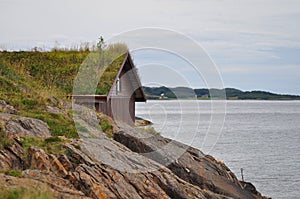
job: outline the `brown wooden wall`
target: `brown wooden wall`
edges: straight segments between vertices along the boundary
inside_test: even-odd
[[[128,80],[128,75],[123,75],[127,72],[125,71],[128,70],[126,66],[124,66],[124,70],[120,73],[119,79],[120,83],[120,88],[119,92],[117,89],[117,85],[116,83],[112,86],[110,94],[108,97],[107,112],[108,115],[112,117],[116,120],[119,120],[133,126],[135,121],[135,99],[134,94],[133,96],[134,91],[131,84],[129,78]]]
[[[114,120],[119,121],[121,121],[133,126],[134,124],[135,118],[134,114],[135,110],[134,109],[134,100],[131,99],[133,98],[125,97],[120,97],[114,96],[116,97],[111,97],[109,101],[109,105],[111,109],[110,114],[110,116],[114,118]]]
[[[95,106],[96,110],[105,114],[108,115],[107,106],[107,102],[95,102]]]
[[[131,96],[134,92],[131,85],[130,80],[128,80],[128,74],[126,75],[123,74],[126,72],[122,71],[119,78],[121,91],[117,91],[117,87],[116,83],[114,84],[113,85],[111,89],[110,97],[118,96],[131,97]]]

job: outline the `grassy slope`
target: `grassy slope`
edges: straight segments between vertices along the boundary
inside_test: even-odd
[[[71,92],[72,88],[72,81],[76,74],[78,69],[88,53],[84,51],[80,52],[74,51],[60,51],[56,52],[0,52],[0,83],[1,87],[0,94],[0,98],[16,108],[21,116],[26,116],[43,120],[49,125],[54,136],[63,135],[67,137],[76,137],[78,136],[75,130],[74,124],[72,120],[71,115],[67,116],[66,115],[50,113],[46,111],[46,107],[49,106],[59,107],[62,105],[62,101],[56,99],[64,99],[67,93]]]
[[[64,135],[70,138],[78,136],[72,119],[71,114],[66,115],[50,113],[46,111],[48,105],[61,108],[62,104],[62,100],[66,100],[66,95],[72,93],[73,85],[73,81],[80,67],[87,57],[92,57],[89,51],[64,51],[42,52],[29,52],[21,51],[19,52],[0,52],[0,83],[1,87],[0,94],[0,99],[5,101],[16,108],[21,116],[25,116],[40,119],[48,123],[54,136],[59,136]],[[102,76],[97,88],[96,94],[107,94],[126,55],[127,47],[122,44],[116,44],[108,47],[102,54],[106,60],[112,60]],[[94,55],[99,56],[95,52]]]

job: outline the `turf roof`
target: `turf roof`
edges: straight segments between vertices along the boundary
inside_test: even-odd
[[[109,92],[116,78],[124,60],[127,56],[127,53],[125,53],[123,54],[111,62],[101,77],[96,90],[96,94],[99,95],[107,95]]]

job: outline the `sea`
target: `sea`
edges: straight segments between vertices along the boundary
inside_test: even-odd
[[[222,161],[230,168],[239,179],[242,179],[241,167],[243,170],[243,179],[252,183],[263,195],[274,198],[283,199],[296,199],[300,198],[300,101],[271,101],[247,100],[243,101],[235,100],[230,101],[212,100],[150,100],[145,103],[136,103],[136,116],[152,121],[154,129],[159,132],[163,136],[177,140],[202,150],[204,153],[209,154]]]

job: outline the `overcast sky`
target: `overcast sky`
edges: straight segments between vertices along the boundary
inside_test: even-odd
[[[233,87],[245,90],[264,90],[282,93],[300,94],[300,0],[245,0],[241,1],[235,0],[133,0],[121,1],[111,0],[107,1],[95,0],[76,1],[56,0],[0,0],[0,21],[1,25],[0,44],[0,49],[30,49],[36,45],[45,49],[51,48],[55,45],[70,46],[86,41],[95,42],[100,35],[108,39],[122,32],[143,27],[159,27],[181,32],[201,44],[219,68],[225,87]],[[142,80],[146,82],[150,75],[142,73]],[[179,86],[170,82],[170,86]],[[142,57],[134,58],[141,61]],[[193,85],[198,86],[194,81]]]

